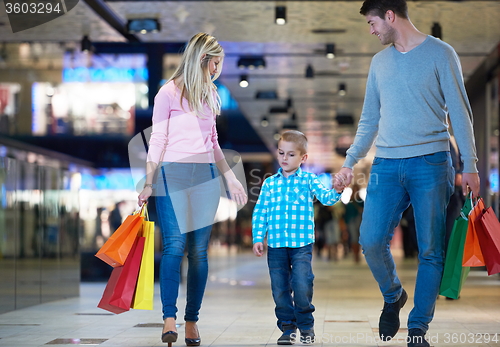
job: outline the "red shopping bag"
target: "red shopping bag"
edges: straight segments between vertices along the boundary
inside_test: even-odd
[[[114,306],[110,304],[110,299],[113,293],[117,283],[121,275],[123,269],[123,265],[118,267],[114,268],[108,281],[101,299],[97,307],[101,308],[116,314],[119,314],[129,310]]]
[[[483,254],[487,270],[489,276],[500,272],[500,224],[492,208],[490,206],[488,209],[484,210],[482,214],[475,220],[478,221],[477,226],[478,233],[482,254]]]
[[[137,237],[129,256],[126,261],[124,266],[117,267],[113,270],[107,285],[105,289],[101,300],[97,306],[114,313],[121,313],[129,310],[132,302],[138,277],[145,241],[145,237]]]
[[[485,266],[484,260],[479,241],[477,234],[476,221],[477,217],[481,214],[485,207],[483,199],[479,198],[477,202],[471,211],[469,215],[467,234],[465,242],[464,249],[463,261],[462,265],[472,267]]]
[[[123,266],[130,252],[139,231],[142,226],[142,224],[144,217],[140,214],[136,214],[132,215],[129,215],[118,229],[110,237],[96,254],[95,256],[99,258],[108,264],[114,267]]]

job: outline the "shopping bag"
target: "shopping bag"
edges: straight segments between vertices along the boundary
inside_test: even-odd
[[[468,196],[463,206],[460,214],[455,220],[450,237],[446,254],[442,279],[440,287],[439,294],[454,299],[458,299],[463,284],[471,268],[462,266],[462,262],[464,251],[464,247],[468,226],[468,216],[472,208],[471,200]]]
[[[113,270],[98,307],[116,313],[121,313],[129,310],[131,305],[137,281],[140,264],[144,247],[145,237],[137,237],[129,256],[126,261],[124,266],[117,267]]]
[[[147,310],[153,310],[154,284],[154,222],[150,221],[144,221],[141,233],[141,236],[145,237],[145,244],[141,262],[137,284],[131,308]]]
[[[116,314],[119,314],[129,310],[111,305],[110,304],[110,299],[113,293],[119,278],[123,269],[123,266],[119,266],[114,268],[108,281],[101,299],[97,307],[101,308]]]
[[[144,217],[136,211],[133,215],[129,215],[122,224],[111,236],[104,244],[96,254],[95,256],[99,258],[108,264],[114,267],[123,266],[140,229],[141,228]]]
[[[122,308],[130,308],[136,287],[142,255],[144,249],[145,239],[144,237],[137,237],[137,243],[133,251],[127,259],[121,274],[120,278],[110,299],[110,304]]]
[[[500,224],[492,208],[488,207],[483,213],[477,217],[476,221],[478,221],[477,226],[479,241],[486,266],[489,276],[500,272]]]
[[[470,212],[469,217],[467,234],[465,242],[464,251],[463,261],[462,265],[472,267],[485,266],[484,260],[479,243],[477,232],[476,221],[477,217],[481,214],[484,209],[484,202],[482,198],[478,198],[477,202]]]

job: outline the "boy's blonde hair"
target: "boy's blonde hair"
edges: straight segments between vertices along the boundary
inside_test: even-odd
[[[307,138],[302,132],[295,130],[289,130],[282,133],[280,139],[278,143],[281,141],[285,141],[295,143],[302,155],[307,153],[308,138],[307,140]]]

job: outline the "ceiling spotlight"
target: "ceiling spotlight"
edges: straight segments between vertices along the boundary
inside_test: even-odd
[[[269,124],[268,118],[265,116],[263,116],[260,123],[262,127],[267,127]]]
[[[338,113],[335,118],[336,121],[338,125],[353,125],[354,123],[354,118],[352,114],[344,113]]]
[[[333,44],[326,44],[326,57],[329,59],[333,59],[335,56],[335,45]]]
[[[81,50],[82,52],[87,53],[92,50],[92,44],[88,36],[86,35],[84,35],[81,41]]]
[[[6,61],[8,57],[7,48],[6,49],[6,44],[7,43],[3,42],[1,47],[0,50],[0,61]]]
[[[246,68],[253,69],[257,68],[258,69],[264,69],[266,66],[266,62],[263,56],[248,56],[244,57],[240,57],[238,60],[237,64],[238,68],[242,69]]]
[[[283,130],[298,130],[297,118],[296,113],[292,113],[291,117],[283,122]]]
[[[437,38],[442,39],[442,30],[441,26],[438,22],[434,22],[432,27],[431,30],[431,35]]]
[[[276,24],[281,25],[282,25],[286,24],[286,7],[284,6],[276,6],[275,9],[275,20]]]
[[[271,106],[268,112],[271,114],[287,114],[288,112],[288,107],[278,106]]]
[[[129,19],[126,25],[126,29],[128,33],[138,33],[145,34],[150,32],[155,33],[160,31],[160,24],[158,19],[152,18],[145,18],[143,19]]]
[[[345,83],[340,83],[339,86],[338,94],[341,96],[345,96],[347,92],[346,85]]]
[[[263,99],[274,100],[278,98],[277,91],[275,90],[263,90],[261,91],[257,91],[255,95],[255,99]]]
[[[245,88],[249,86],[248,77],[248,75],[241,75],[240,77],[240,81],[239,83],[240,87]]]
[[[307,65],[305,75],[306,78],[314,78],[314,70],[312,66],[312,65],[308,64],[310,65]]]
[[[275,141],[279,141],[281,139],[281,135],[279,131],[276,128],[273,136],[273,139],[274,137]]]

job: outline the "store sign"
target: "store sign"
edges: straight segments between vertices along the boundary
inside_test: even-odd
[[[147,81],[148,77],[148,70],[145,68],[88,68],[80,67],[71,69],[67,68],[63,69],[63,82],[134,82],[134,83]]]

